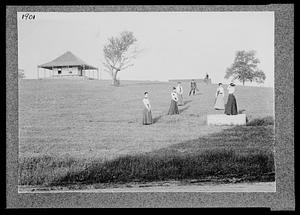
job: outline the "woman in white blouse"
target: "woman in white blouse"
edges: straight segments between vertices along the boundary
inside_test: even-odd
[[[143,125],[149,125],[153,123],[152,117],[151,108],[150,102],[148,98],[148,92],[145,92],[144,94],[143,105],[144,103],[143,118]]]
[[[214,109],[219,110],[224,110],[224,90],[222,86],[222,83],[217,84],[219,85],[219,86],[216,92],[215,98],[215,102]]]
[[[228,86],[227,90],[228,88],[228,98],[225,109],[225,114],[230,115],[237,115],[238,113],[237,108],[237,104],[236,99],[234,95],[235,88],[235,84],[233,83],[232,83]]]
[[[180,106],[184,105],[183,98],[183,87],[181,86],[181,82],[178,82],[178,84],[176,88],[176,90],[178,98],[178,103],[177,101],[178,106]]]
[[[171,94],[171,102],[170,107],[168,112],[168,116],[169,115],[179,114],[178,106],[177,104],[178,100],[177,91],[176,93],[176,89],[177,88],[173,87],[173,90]]]

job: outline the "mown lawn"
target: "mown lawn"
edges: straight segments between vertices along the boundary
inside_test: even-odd
[[[199,85],[200,91],[197,96],[187,96],[189,84],[184,84],[184,99],[187,104],[181,108],[180,116],[167,116],[170,100],[170,93],[171,83],[135,82],[123,81],[121,87],[110,86],[110,81],[57,80],[22,80],[19,84],[19,116],[20,144],[19,153],[20,157],[28,157],[44,155],[55,156],[70,156],[80,158],[90,158],[112,159],[120,155],[133,154],[150,151],[195,139],[201,136],[222,131],[227,126],[206,126],[206,114],[211,113],[223,113],[213,109],[214,96],[216,85]],[[268,88],[242,87],[237,86],[236,95],[239,109],[244,111],[250,119],[265,117],[274,115],[273,108],[273,90]],[[156,123],[149,126],[142,126],[141,121],[143,107],[142,102],[144,90],[150,92],[150,99],[153,109],[153,113]]]
[[[273,157],[274,139],[273,114],[273,89],[237,86],[236,95],[239,109],[246,113],[249,119],[248,126],[207,126],[205,122],[207,113],[223,113],[212,109],[216,85],[200,85],[198,95],[188,97],[188,84],[183,85],[185,92],[185,106],[180,108],[181,114],[177,116],[167,116],[170,100],[170,93],[171,83],[151,82],[136,82],[124,81],[122,87],[111,87],[109,81],[53,80],[21,80],[19,87],[19,117],[20,139],[19,155],[20,159],[19,168],[20,184],[25,185],[53,185],[79,183],[142,181],[201,178],[210,177],[243,177],[247,180],[274,180],[274,161]],[[142,100],[144,91],[149,91],[155,123],[149,126],[141,125]]]
[[[275,181],[274,151],[274,134],[273,125],[267,125],[257,126],[251,125],[228,128],[224,131],[157,150],[136,155],[127,155],[106,161],[99,159],[81,159],[69,157],[53,157],[47,156],[24,158],[20,159],[19,172],[20,184],[25,185],[59,185],[105,183],[147,182],[151,181],[174,180],[190,180],[195,179],[200,180],[215,179],[220,180],[236,178],[242,181]]]

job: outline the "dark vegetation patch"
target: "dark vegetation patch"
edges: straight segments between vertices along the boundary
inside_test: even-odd
[[[68,185],[78,183],[86,184],[101,183],[147,182],[154,181],[174,180],[197,179],[204,179],[208,177],[216,177],[220,179],[235,177],[235,178],[254,179],[260,181],[264,176],[264,180],[274,181],[274,171],[274,158],[272,153],[263,153],[261,152],[244,155],[239,155],[232,151],[220,150],[209,150],[200,154],[186,155],[180,155],[155,156],[147,155],[125,156],[109,161],[102,162],[82,160],[62,159],[57,159],[49,157],[31,158],[21,163],[19,168],[20,172],[20,185]],[[266,175],[271,177],[265,177]]]
[[[198,180],[203,181],[213,179],[229,181],[238,179],[244,181],[275,181],[274,156],[273,152],[274,142],[274,133],[271,118],[266,119],[252,120],[245,126],[238,126],[216,133],[207,136],[177,144],[158,150],[147,153],[136,155],[129,155],[106,161],[95,159],[77,159],[70,157],[57,157],[46,156],[25,158],[21,158],[19,162],[19,185],[44,185],[54,186],[78,184],[113,183],[144,182],[172,180]]]
[[[268,117],[261,118],[257,118],[249,121],[246,125],[249,126],[261,126],[274,125],[274,118],[272,116],[268,116]]]

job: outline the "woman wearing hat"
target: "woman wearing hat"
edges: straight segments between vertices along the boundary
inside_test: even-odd
[[[232,83],[228,86],[227,91],[228,89],[228,98],[225,108],[225,114],[230,115],[236,115],[238,114],[237,110],[237,106],[236,99],[233,93],[234,93],[235,89],[235,85],[236,84]]]
[[[143,125],[149,125],[153,123],[152,117],[151,108],[150,102],[148,98],[148,92],[145,92],[144,94],[143,105],[144,103],[143,118]]]
[[[168,112],[168,116],[169,115],[179,114],[178,105],[177,106],[178,99],[176,89],[177,88],[173,87],[173,90],[171,94],[171,102],[170,107]]]
[[[219,85],[219,86],[216,92],[215,98],[215,102],[214,109],[219,110],[224,110],[224,90],[222,86],[222,83],[217,84]]]

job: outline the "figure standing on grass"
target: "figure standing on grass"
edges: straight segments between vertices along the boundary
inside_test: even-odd
[[[143,118],[143,125],[149,125],[153,123],[152,117],[151,108],[150,102],[148,98],[148,92],[145,92],[144,94],[143,105],[144,103]]]
[[[176,88],[176,90],[178,98],[178,106],[180,106],[184,105],[183,98],[183,89],[181,85],[181,82],[178,82],[178,84]]]
[[[216,92],[215,98],[215,102],[214,109],[219,110],[224,110],[224,90],[222,86],[222,83],[217,84],[219,85],[219,86]]]
[[[191,82],[191,89],[189,93],[189,97],[191,94],[192,92],[194,96],[195,95],[195,91],[197,88],[196,81],[195,83],[194,78]]]
[[[173,87],[173,90],[171,94],[171,102],[170,107],[168,112],[168,116],[169,115],[179,114],[178,105],[177,106],[178,99],[176,89],[177,88]]]
[[[209,78],[209,76],[206,72],[206,75],[204,81],[207,85],[208,84]]]
[[[225,108],[225,114],[230,115],[236,115],[238,114],[237,110],[237,106],[236,99],[233,93],[234,93],[235,89],[235,85],[236,84],[232,83],[228,86],[227,90],[228,88],[228,98]]]

